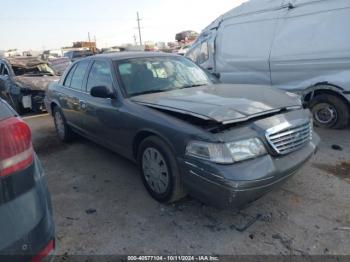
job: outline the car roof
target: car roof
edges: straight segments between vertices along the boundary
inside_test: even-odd
[[[43,60],[38,57],[25,57],[21,56],[23,57],[9,57],[1,59],[0,60],[5,61],[9,64],[13,66],[28,67],[36,66],[37,65],[41,64],[45,64],[49,63]]]
[[[182,57],[176,54],[167,53],[159,52],[153,52],[133,51],[122,51],[124,52],[111,53],[95,55],[96,56],[85,58],[86,59],[91,59],[95,57],[109,59],[115,61],[127,59],[138,58],[157,57]]]

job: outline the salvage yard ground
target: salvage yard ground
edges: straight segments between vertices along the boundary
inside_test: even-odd
[[[24,118],[33,130],[33,142],[47,175],[53,203],[57,234],[57,254],[85,254],[162,254],[167,255],[182,254],[297,254],[350,254],[350,128],[343,130],[317,130],[322,140],[318,154],[295,176],[277,191],[272,192],[237,214],[227,210],[222,211],[204,205],[194,199],[188,198],[174,205],[162,205],[150,198],[143,186],[136,167],[129,161],[81,137],[71,144],[63,144],[57,140],[51,116],[44,115]]]

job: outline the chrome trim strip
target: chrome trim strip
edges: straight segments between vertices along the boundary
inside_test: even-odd
[[[275,152],[281,155],[285,155],[295,151],[299,149],[304,146],[307,142],[312,140],[312,134],[313,130],[312,125],[312,121],[308,119],[307,121],[303,120],[297,120],[289,122],[285,122],[271,128],[267,130],[265,136],[268,142]]]

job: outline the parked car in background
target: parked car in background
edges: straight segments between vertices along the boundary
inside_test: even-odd
[[[182,46],[178,51],[178,54],[183,56],[186,55],[186,54],[190,48],[192,46],[190,45],[186,45]]]
[[[187,53],[188,57],[207,70],[220,76],[221,81],[227,83],[243,83],[271,85],[288,91],[292,91],[301,95],[305,103],[312,111],[315,124],[322,127],[337,128],[343,128],[349,123],[350,115],[350,26],[350,2],[346,0],[320,1],[309,0],[251,0],[221,16],[206,28],[202,32],[196,42]]]
[[[27,261],[38,262],[48,255],[52,253],[55,247],[55,234],[50,196],[45,176],[39,160],[33,149],[31,138],[31,131],[27,124],[20,119],[17,114],[4,100],[0,99],[0,237],[0,261]]]
[[[14,57],[12,58],[0,59],[0,97],[4,99],[19,113],[25,110],[30,110],[36,112],[45,110],[44,101],[45,93],[49,84],[54,81],[58,81],[59,77],[55,73],[48,63],[36,57]]]
[[[58,82],[50,85],[45,102],[48,109],[53,116],[58,136],[63,141],[69,141],[75,133],[82,135],[138,163],[144,184],[152,197],[161,202],[172,202],[178,200],[187,193],[196,197],[207,203],[224,208],[240,208],[282,183],[296,173],[313,154],[320,138],[313,131],[309,110],[302,108],[300,99],[293,94],[288,95],[278,89],[256,86],[219,84],[216,79],[189,60],[181,56],[163,53],[126,52],[91,57],[74,62]]]
[[[49,58],[48,60],[51,66],[54,70],[57,75],[62,75],[66,68],[70,65],[71,61],[66,57],[61,57],[59,58]]]
[[[64,57],[66,57],[72,62],[77,61],[75,60],[79,59],[94,55],[94,53],[92,51],[88,50],[72,50],[74,51],[69,51],[64,54]]]

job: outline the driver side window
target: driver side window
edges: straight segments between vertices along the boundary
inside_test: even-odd
[[[190,51],[187,56],[194,62],[199,65],[205,62],[209,59],[208,43],[209,42],[205,41],[200,44],[197,45],[194,49]]]
[[[0,75],[4,76],[7,75],[8,75],[8,70],[6,66],[4,65],[6,64],[1,63],[0,66]]]
[[[100,86],[104,86],[108,88],[111,92],[113,89],[113,83],[111,71],[110,67],[108,63],[104,61],[95,61],[91,68],[88,78],[87,87],[87,92],[91,93],[90,92],[93,87]]]

